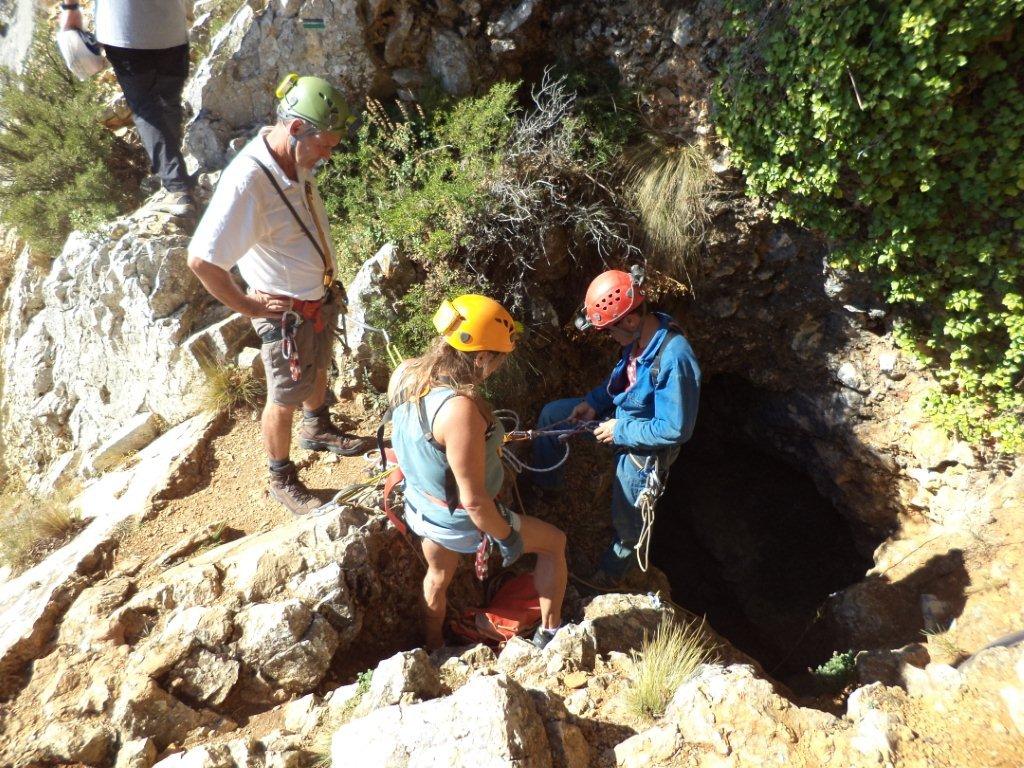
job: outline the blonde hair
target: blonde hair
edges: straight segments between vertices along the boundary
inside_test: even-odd
[[[449,387],[458,393],[472,399],[488,421],[492,421],[492,410],[489,404],[479,392],[479,385],[482,381],[480,368],[476,360],[481,352],[470,352],[458,350],[449,345],[444,338],[437,338],[421,357],[408,360],[393,399],[411,399],[424,395],[436,387]]]

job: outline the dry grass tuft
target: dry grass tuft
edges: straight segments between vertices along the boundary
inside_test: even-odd
[[[265,384],[255,376],[251,370],[241,368],[234,364],[220,365],[211,364],[203,366],[207,381],[203,399],[204,408],[216,412],[227,411],[231,413],[237,408],[250,408],[255,409],[260,407],[265,391]]]
[[[697,258],[710,218],[709,208],[717,189],[717,180],[707,155],[696,146],[649,143],[628,160],[625,188],[627,198],[639,217],[650,249],[658,258],[659,266],[667,271],[679,270],[688,275]]]
[[[69,507],[70,493],[58,493],[51,497],[40,497],[29,494],[23,488],[7,486],[0,500],[0,566],[9,566],[16,574],[40,561],[47,553],[63,542],[81,526],[80,516]]]
[[[660,624],[653,637],[646,639],[640,651],[632,653],[630,676],[633,682],[627,700],[631,712],[640,719],[655,720],[663,714],[668,703],[678,687],[692,677],[700,665],[711,661],[715,656],[715,645],[707,635],[703,621],[678,623],[671,620],[665,620]]]

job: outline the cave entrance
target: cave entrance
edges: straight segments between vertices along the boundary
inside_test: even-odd
[[[799,692],[809,692],[807,669],[826,661],[837,648],[826,621],[814,619],[828,595],[862,579],[872,562],[856,549],[854,532],[829,499],[821,495],[805,468],[795,465],[753,436],[762,430],[748,428],[758,420],[759,404],[764,398],[752,384],[737,377],[719,375],[707,380],[702,390],[701,414],[693,438],[686,444],[673,468],[659,510],[650,559],[668,575],[674,601],[694,614],[705,615],[712,627],[743,651],[757,659],[770,674]]]

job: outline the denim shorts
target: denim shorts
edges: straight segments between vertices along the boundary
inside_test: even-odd
[[[430,540],[451,551],[463,554],[473,554],[479,546],[482,534],[475,526],[465,510],[458,510],[453,514],[447,511],[436,510],[437,505],[424,499],[416,499],[417,492],[407,488],[405,498],[405,520],[409,527],[417,536]],[[445,515],[450,518],[452,524],[436,522],[425,516],[415,508],[417,504],[426,507],[428,515]],[[506,517],[513,530],[521,531],[521,515],[508,509]]]

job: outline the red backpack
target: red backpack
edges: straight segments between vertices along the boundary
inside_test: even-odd
[[[449,626],[452,632],[470,641],[492,644],[502,644],[515,636],[528,634],[539,625],[541,618],[539,598],[531,572],[509,577],[503,582],[485,607],[465,610],[462,615],[449,621]]]

